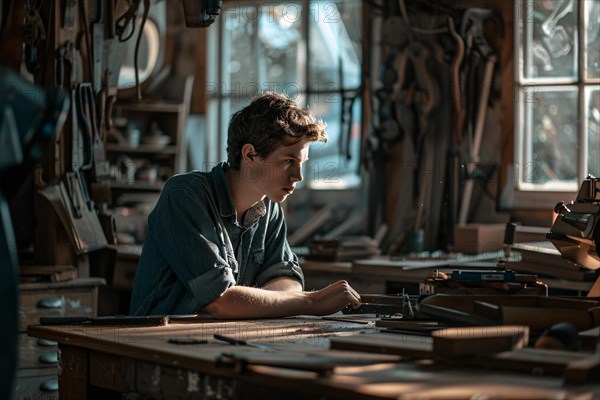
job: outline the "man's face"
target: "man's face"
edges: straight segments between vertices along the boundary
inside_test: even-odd
[[[296,183],[303,180],[302,171],[302,166],[308,159],[309,147],[311,143],[308,139],[303,139],[299,142],[289,146],[279,146],[265,158],[257,157],[251,168],[248,171],[249,175],[255,175],[246,177],[256,183],[256,187],[264,195],[274,202],[283,202],[294,191]]]

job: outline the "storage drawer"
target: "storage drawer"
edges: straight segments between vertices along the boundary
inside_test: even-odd
[[[51,369],[29,369],[17,371],[16,377],[14,383],[14,400],[31,399],[58,400],[59,396],[58,387],[58,379],[57,368]]]
[[[85,288],[83,289],[73,289],[51,290],[24,292],[20,292],[19,317],[19,332],[26,332],[28,324],[39,324],[39,318],[43,316],[61,316],[78,317],[76,316],[90,317],[95,316],[96,289],[92,288]]]
[[[57,347],[56,343],[47,340],[30,337],[25,333],[19,334],[18,357],[17,369],[32,368],[52,368],[56,369],[57,365]]]

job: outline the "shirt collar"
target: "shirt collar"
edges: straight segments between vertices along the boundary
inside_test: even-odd
[[[225,173],[228,168],[228,165],[225,161],[212,168],[211,173],[215,183],[215,188],[219,204],[219,212],[222,217],[230,217],[236,214],[236,212],[231,195]],[[249,209],[246,211],[242,225],[243,228],[247,228],[251,226],[266,214],[266,207],[263,201],[259,201]]]
[[[248,228],[258,221],[260,218],[266,214],[266,207],[263,201],[259,201],[246,211],[242,225],[244,229]]]

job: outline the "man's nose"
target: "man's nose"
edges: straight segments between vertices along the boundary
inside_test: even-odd
[[[299,165],[298,165],[293,168],[292,169],[290,176],[290,179],[294,182],[300,182],[303,180],[302,167]]]

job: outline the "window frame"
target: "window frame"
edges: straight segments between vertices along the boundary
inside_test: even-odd
[[[207,130],[205,151],[204,156],[206,168],[227,159],[226,148],[226,127],[231,114],[223,104],[236,96],[244,96],[245,93],[235,94],[222,90],[223,74],[222,61],[227,58],[224,53],[226,49],[221,44],[225,32],[224,22],[219,21],[208,29],[207,46],[207,60],[217,60],[212,67],[207,68],[207,85],[214,85],[215,90],[206,90],[207,101],[206,124]],[[288,2],[300,4],[303,10],[308,10],[302,13],[302,35],[304,44],[298,64],[298,85],[301,89],[298,93],[298,99],[301,105],[305,106],[317,99],[351,92],[358,93],[357,103],[360,103],[359,112],[355,113],[355,123],[363,127],[365,112],[362,103],[362,78],[356,87],[343,84],[347,88],[341,91],[337,85],[322,85],[310,86],[310,79],[311,71],[309,67],[311,54],[308,45],[311,39],[309,22],[312,14],[313,0],[289,0]],[[365,175],[360,164],[361,155],[359,150],[359,154],[352,154],[358,161],[358,186],[337,188],[333,187],[321,187],[308,183],[308,178],[314,173],[308,166],[304,172],[307,184],[301,188],[318,192],[335,191],[333,192],[347,191],[351,192],[360,190],[366,183]],[[226,18],[227,10],[240,5],[248,4],[257,7],[272,3],[266,0],[249,3],[239,0],[228,0],[223,3],[222,18]],[[253,24],[257,29],[260,18],[256,18]],[[364,8],[363,0],[351,0],[359,3]],[[283,4],[287,2],[278,2],[272,4]],[[259,76],[259,81],[267,81]],[[362,32],[364,36],[364,26],[361,26]],[[364,45],[362,37],[359,44]],[[362,143],[364,134],[359,139]]]
[[[502,202],[505,207],[515,209],[553,209],[557,202],[567,200],[575,197],[580,185],[587,173],[588,137],[587,139],[589,93],[595,88],[600,90],[600,78],[587,78],[587,31],[585,24],[585,16],[588,6],[585,0],[573,0],[577,2],[576,53],[576,62],[578,66],[578,73],[574,79],[566,78],[526,78],[523,70],[522,55],[524,45],[521,31],[528,22],[524,6],[529,0],[516,0],[513,10],[514,14],[514,65],[513,80],[515,96],[513,130],[515,139],[513,148],[515,161],[509,168],[509,184],[502,196]],[[532,98],[535,102],[535,92],[538,87],[549,88],[560,88],[569,87],[577,89],[577,109],[578,121],[576,129],[579,142],[577,166],[577,183],[571,188],[548,190],[543,190],[542,185],[529,184],[521,182],[521,176],[525,172],[524,149],[528,129],[525,125],[525,104],[526,98],[522,95],[527,88],[533,88]]]

